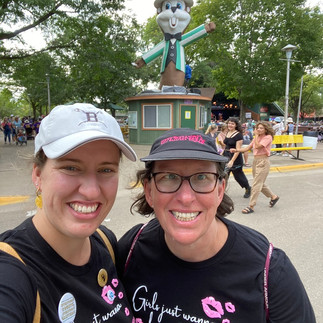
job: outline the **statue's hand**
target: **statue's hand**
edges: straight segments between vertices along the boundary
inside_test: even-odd
[[[141,68],[146,64],[144,60],[141,58],[139,59],[135,62],[131,64],[137,68]]]
[[[216,27],[214,22],[209,22],[211,23],[205,24],[205,28],[207,32],[208,33],[209,33],[214,31]]]

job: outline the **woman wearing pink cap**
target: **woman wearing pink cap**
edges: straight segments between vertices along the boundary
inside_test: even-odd
[[[141,159],[145,164],[145,168],[137,173],[137,180],[143,187],[133,205],[134,210],[145,216],[156,215],[146,226],[139,225],[135,226],[119,240],[119,255],[118,268],[135,316],[139,322],[159,322],[163,323],[194,322],[237,322],[241,323],[260,322],[280,322],[315,323],[315,318],[311,305],[297,272],[284,252],[273,247],[263,235],[251,229],[223,217],[234,209],[232,201],[225,193],[226,179],[225,166],[227,158],[218,154],[214,141],[206,135],[191,129],[173,129],[165,133],[155,141],[148,156]]]

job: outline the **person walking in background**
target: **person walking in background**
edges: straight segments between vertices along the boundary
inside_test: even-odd
[[[274,131],[269,123],[264,121],[260,121],[262,122],[258,122],[254,131],[254,138],[250,145],[246,147],[242,148],[233,148],[229,150],[233,153],[244,152],[253,149],[253,153],[254,157],[252,167],[253,181],[249,206],[242,210],[242,213],[245,214],[253,213],[260,192],[270,199],[269,206],[273,208],[278,201],[279,197],[271,191],[271,190],[265,183],[267,177],[269,173],[270,168],[270,164],[269,160],[271,147],[274,134]]]
[[[280,117],[276,117],[274,120],[274,123],[273,128],[275,136],[277,135],[278,136],[282,135],[282,134],[284,130],[284,125],[281,121],[281,119]],[[276,148],[280,148],[283,146],[280,144],[276,144]],[[278,151],[276,154],[277,155],[281,155],[281,152]]]
[[[118,243],[113,232],[101,225],[113,206],[117,193],[121,152],[132,161],[136,161],[136,154],[128,144],[124,142],[121,130],[116,120],[106,112],[97,108],[90,104],[77,103],[73,105],[56,106],[42,122],[39,132],[35,139],[34,161],[32,179],[36,189],[36,199],[37,213],[14,229],[0,234],[0,300],[0,322],[13,323],[40,322],[101,322],[106,321],[128,323],[134,322],[130,306],[125,296],[125,291],[115,269],[113,248]],[[16,253],[21,257],[22,261],[12,256]]]
[[[227,165],[228,169],[228,175],[232,172],[235,179],[241,187],[245,189],[245,193],[243,197],[248,199],[250,196],[251,188],[245,175],[243,171],[243,159],[242,155],[240,151],[242,144],[243,140],[242,129],[241,125],[238,119],[231,116],[227,121],[227,125],[228,129],[226,136],[224,140],[225,148],[223,155],[229,158],[229,161]],[[237,149],[235,153],[230,152],[231,148]]]
[[[253,135],[254,125],[254,121],[252,119],[248,119],[247,122],[247,129],[251,135],[252,137]]]
[[[274,322],[315,323],[315,318],[311,304],[298,274],[295,268],[284,251],[272,247],[266,237],[252,229],[234,222],[224,216],[233,211],[233,202],[225,191],[227,175],[225,171],[226,158],[218,154],[213,140],[204,134],[192,129],[174,129],[166,132],[153,143],[149,155],[141,159],[145,164],[145,168],[137,172],[136,199],[131,208],[146,217],[153,214],[154,218],[145,225],[139,224],[128,231],[118,242],[118,256],[117,267],[125,287],[128,298],[132,303],[136,322],[170,323],[189,322],[232,322],[247,323]],[[268,287],[264,285],[264,272],[270,277]],[[271,255],[270,265],[264,271],[267,255]],[[265,304],[269,304],[269,310],[265,309]]]
[[[294,126],[293,119],[290,117],[287,118],[287,123],[285,128],[283,132],[283,134],[289,135],[293,135],[294,133]],[[285,157],[291,156],[289,157],[293,158],[293,157],[290,151],[287,152],[289,153],[285,152],[281,155]],[[286,144],[285,147],[289,147],[293,144]]]
[[[215,141],[217,137],[217,133],[218,127],[216,124],[213,124],[209,125],[205,133],[205,134],[209,136]]]
[[[19,128],[20,128],[22,127],[22,123],[19,117],[17,116],[15,116],[13,121],[12,124],[12,129],[13,131],[12,138],[14,142],[17,141],[17,136]]]
[[[243,148],[248,147],[252,140],[252,136],[248,129],[247,128],[245,123],[243,126],[242,124],[243,136],[243,140],[242,145],[241,147]],[[248,163],[249,151],[245,151],[243,154],[244,164],[245,167],[250,167],[252,166]]]
[[[4,119],[1,125],[1,127],[4,133],[4,143],[7,144],[7,139],[10,145],[11,143],[12,125],[8,117],[4,117]]]
[[[219,153],[222,155],[224,151],[225,147],[224,140],[226,136],[227,131],[228,131],[226,122],[221,124],[218,127],[218,128],[220,131],[216,138],[216,145]]]

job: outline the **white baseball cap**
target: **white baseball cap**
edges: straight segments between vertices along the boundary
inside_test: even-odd
[[[97,140],[109,140],[115,143],[120,149],[126,157],[132,161],[136,161],[137,157],[133,149],[125,142],[119,125],[115,118],[103,110],[97,108],[91,104],[80,103],[76,103],[72,105],[64,105],[56,106],[41,122],[38,134],[35,139],[35,154],[42,149],[47,157],[51,159],[56,159],[89,142]]]

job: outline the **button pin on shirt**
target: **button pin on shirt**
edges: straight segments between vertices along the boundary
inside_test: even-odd
[[[108,274],[106,270],[102,268],[99,272],[97,278],[98,283],[100,287],[104,287],[107,284],[108,280]]]

